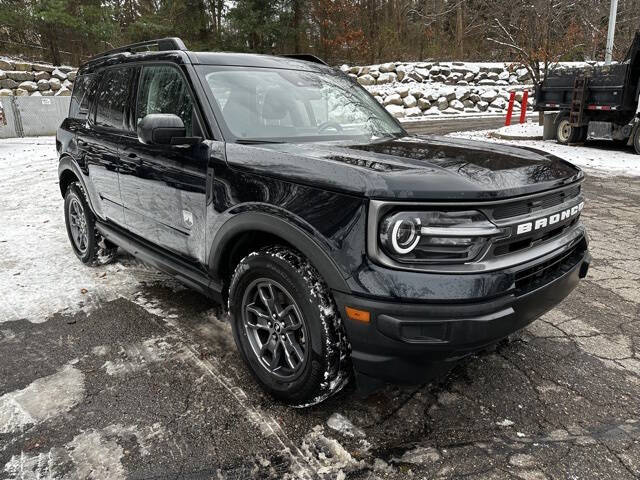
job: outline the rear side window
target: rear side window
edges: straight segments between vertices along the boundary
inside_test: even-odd
[[[69,117],[84,120],[86,119],[97,88],[97,83],[95,74],[89,74],[78,77],[75,82],[72,95],[70,105]]]
[[[95,121],[96,125],[106,127],[122,130],[128,129],[125,125],[125,114],[129,102],[131,81],[134,70],[130,67],[123,67],[106,70],[100,83],[100,90],[98,94]]]
[[[180,71],[175,67],[164,65],[156,66],[147,66],[143,68],[138,89],[137,108],[136,118],[138,123],[145,115],[157,113],[174,114],[180,117],[184,124],[187,136],[192,136],[194,117],[193,103],[189,89]]]

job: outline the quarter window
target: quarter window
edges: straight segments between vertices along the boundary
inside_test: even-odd
[[[180,117],[184,124],[187,136],[192,136],[194,119],[193,102],[187,85],[179,70],[173,67],[164,65],[143,67],[138,90],[137,107],[137,123],[148,114],[162,113],[167,114],[174,114]]]
[[[105,72],[101,84],[96,111],[95,121],[98,126],[108,127],[123,130],[127,129],[125,125],[125,113],[129,101],[130,87],[133,70],[131,67],[110,69]]]
[[[69,117],[84,120],[87,118],[91,103],[95,95],[97,84],[94,74],[88,74],[78,77],[74,85],[70,106]]]

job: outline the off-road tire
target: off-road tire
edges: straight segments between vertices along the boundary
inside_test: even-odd
[[[247,366],[262,387],[276,398],[294,407],[307,407],[321,402],[341,389],[349,380],[348,356],[349,348],[341,319],[330,291],[317,271],[301,253],[281,246],[270,246],[251,253],[242,259],[234,270],[230,283],[228,304],[235,342]],[[302,318],[301,322],[306,330],[304,341],[299,346],[304,345],[306,360],[290,378],[280,378],[266,366],[255,346],[254,327],[247,326],[250,317],[264,321],[269,316],[253,317],[250,309],[248,314],[246,306],[264,303],[262,298],[249,304],[247,297],[253,290],[272,282],[288,294],[297,306]],[[265,330],[259,334],[268,337],[274,330]],[[281,348],[285,348],[283,336]],[[262,314],[267,311],[261,307]]]
[[[572,127],[570,124],[570,119],[568,114],[559,114],[557,117],[555,122],[556,136],[558,143],[565,145],[571,144],[582,143],[586,141],[588,133],[588,130],[586,126],[580,127]]]
[[[85,264],[91,266],[103,265],[112,262],[117,253],[117,246],[109,242],[105,239],[96,231],[95,224],[95,217],[89,206],[84,190],[79,182],[73,182],[68,187],[65,193],[64,209],[66,230],[73,250],[76,256]],[[83,219],[86,232],[86,239],[84,244],[80,247],[74,237],[72,222],[72,208],[75,213],[81,215]]]

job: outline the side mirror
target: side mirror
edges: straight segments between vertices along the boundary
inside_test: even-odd
[[[141,143],[148,144],[171,145],[188,145],[197,143],[202,140],[200,137],[186,137],[186,130],[183,122],[181,118],[174,114],[148,114],[138,123],[137,130],[138,137]]]

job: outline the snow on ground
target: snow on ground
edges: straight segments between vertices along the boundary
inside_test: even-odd
[[[491,134],[494,138],[498,138],[510,140],[538,140],[543,138],[543,127],[533,122],[527,122],[520,124],[519,123],[497,129]]]
[[[509,144],[519,146],[535,148],[552,154],[564,159],[584,169],[590,174],[598,176],[624,175],[631,176],[640,176],[640,155],[635,154],[632,148],[619,146],[611,142],[588,143],[584,146],[568,146],[559,144],[555,141],[531,140],[513,140],[497,139],[492,136],[497,130],[484,130],[482,131],[472,131],[454,132],[449,136],[461,138]]]
[[[26,319],[32,322],[44,322],[47,316],[57,312],[72,313],[91,304],[99,304],[137,289],[141,275],[157,278],[163,274],[147,268],[129,257],[123,258],[115,264],[88,269],[75,256],[68,240],[64,221],[63,200],[59,190],[57,174],[57,156],[54,137],[29,138],[0,140],[0,218],[3,224],[0,233],[0,324],[7,321]]]

